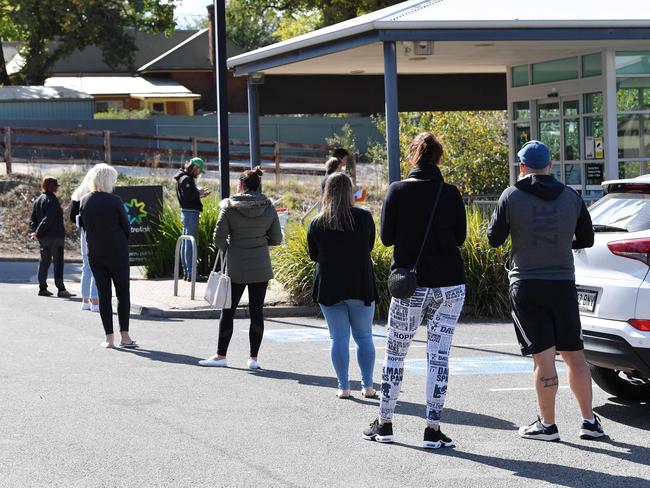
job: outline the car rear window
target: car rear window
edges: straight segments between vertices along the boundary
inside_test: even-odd
[[[610,193],[598,201],[589,208],[593,225],[624,229],[630,232],[635,232],[650,229],[650,194],[622,193]]]

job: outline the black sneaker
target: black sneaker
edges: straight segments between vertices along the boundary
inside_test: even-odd
[[[76,296],[75,294],[69,292],[68,290],[64,289],[58,291],[57,296],[61,298],[68,298]]]
[[[523,426],[519,428],[519,435],[524,438],[548,441],[559,441],[560,439],[559,433],[556,425],[555,424],[545,427],[542,423],[540,418],[538,417],[536,421],[527,426]]]
[[[426,427],[424,433],[424,439],[422,445],[423,448],[432,449],[437,449],[441,447],[454,447],[453,441],[440,430],[436,430],[432,428]]]
[[[38,293],[38,296],[47,296],[45,297],[53,296],[53,293],[49,291],[46,289],[40,289]]]
[[[394,439],[392,427],[392,423],[384,423],[383,425],[379,425],[379,419],[375,419],[366,430],[363,431],[362,436],[365,440],[373,440],[382,443],[390,443],[394,442]]]
[[[594,415],[594,419],[595,419],[593,423],[583,420],[582,425],[580,431],[580,438],[586,440],[594,439],[605,436],[605,434],[601,424],[598,416]]]

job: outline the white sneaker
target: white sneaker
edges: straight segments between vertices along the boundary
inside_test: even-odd
[[[90,308],[91,312],[98,312],[100,311],[99,306],[99,304],[90,304]]]
[[[82,302],[81,309],[83,311],[87,310],[91,310],[91,306],[90,302]]]
[[[257,361],[252,359],[248,359],[247,364],[248,369],[254,370],[261,369]]]
[[[210,359],[200,360],[198,363],[199,365],[207,367],[228,367],[227,358],[222,358],[224,359]]]

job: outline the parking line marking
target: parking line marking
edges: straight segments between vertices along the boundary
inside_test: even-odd
[[[535,390],[535,387],[521,387],[519,388],[496,388],[488,389],[488,391],[495,392],[519,391],[526,391]],[[558,386],[559,389],[567,389],[570,387],[567,385],[561,385],[563,386]]]

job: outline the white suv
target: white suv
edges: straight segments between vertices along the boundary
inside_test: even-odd
[[[595,242],[592,248],[574,251],[576,271],[576,282],[582,323],[586,357],[591,366],[593,380],[606,392],[624,399],[650,399],[650,174],[636,178],[603,182],[605,195],[589,208],[595,232]]]

